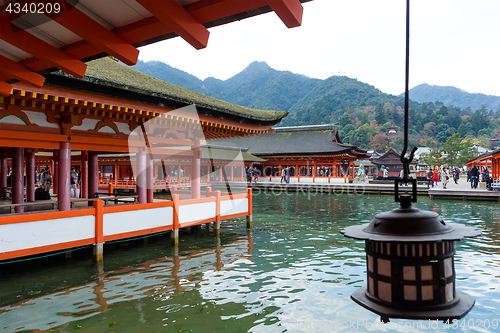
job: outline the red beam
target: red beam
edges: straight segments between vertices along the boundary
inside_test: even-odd
[[[9,96],[11,93],[13,87],[12,86],[12,85],[5,82],[1,82],[0,80],[0,95],[3,96]]]
[[[80,11],[76,8],[73,8],[63,15],[56,17],[55,21],[73,32],[89,42],[97,45],[107,53],[117,58],[128,65],[135,65],[137,61],[139,52],[136,48],[122,40],[122,39]]]
[[[292,28],[300,26],[302,22],[303,8],[299,0],[267,0],[268,4],[271,8],[285,24],[288,28]]]
[[[248,11],[253,10],[267,6],[269,0],[200,0],[184,7],[184,10],[196,20],[199,24],[203,24]],[[172,28],[168,27],[156,17],[150,17],[113,30],[112,32],[124,41],[130,44],[136,44],[151,39],[170,34],[174,32]],[[76,59],[81,59],[86,58],[101,52],[97,46],[84,40],[71,44],[60,49]],[[27,67],[36,72],[49,68],[51,64],[45,61],[34,58],[21,62]],[[287,2],[286,6],[292,8],[284,10],[294,13],[293,6],[288,4],[288,0],[276,0],[279,2]],[[148,0],[148,2],[157,4],[159,1]],[[280,10],[279,5],[275,5],[276,9]],[[293,24],[293,18],[291,23]]]
[[[0,62],[2,65],[0,68],[0,72],[8,76],[11,76],[21,81],[27,82],[37,86],[42,86],[45,79],[44,77],[27,69],[26,67],[10,59],[0,55]]]
[[[209,35],[209,31],[197,20],[191,15],[180,5],[174,0],[165,0],[161,1],[153,0],[137,0],[139,4],[140,4],[157,18],[160,22],[164,24],[185,40],[190,44],[197,49],[202,49],[207,46]]]
[[[72,57],[60,50],[41,40],[26,31],[13,32],[6,11],[0,14],[0,38],[6,42],[40,59],[46,60],[56,67],[72,75],[79,77],[84,77],[87,65],[80,61]]]

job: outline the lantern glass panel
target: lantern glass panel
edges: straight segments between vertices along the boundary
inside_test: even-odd
[[[378,281],[378,298],[379,298],[385,301],[390,302],[392,301],[392,288],[391,284],[382,281]]]
[[[424,301],[428,300],[432,300],[434,299],[433,288],[432,286],[423,286],[421,287],[422,299]]]
[[[404,288],[404,299],[407,300],[412,301],[416,301],[417,299],[417,287],[415,286],[409,285],[405,285]]]
[[[378,258],[377,261],[378,270],[378,274],[390,277],[391,275],[391,264],[390,260],[382,259]]]
[[[432,275],[432,266],[421,266],[421,280],[432,280],[433,276]]]
[[[415,281],[416,279],[416,270],[414,266],[403,266],[403,279],[406,280],[411,281]]]
[[[452,258],[446,258],[444,261],[445,278],[446,277],[451,277],[453,274],[453,263]]]
[[[367,257],[367,266],[369,271],[372,272],[373,272],[373,257],[369,255]]]
[[[447,284],[446,283],[445,291],[445,295],[446,303],[450,302],[454,299],[454,295],[453,291],[454,287],[454,283],[452,282]]]

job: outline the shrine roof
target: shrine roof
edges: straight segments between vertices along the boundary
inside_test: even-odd
[[[287,155],[336,155],[345,154],[362,158],[368,157],[367,151],[354,146],[335,142],[336,132],[331,129],[327,130],[322,129],[314,130],[308,127],[301,131],[295,127],[290,131],[280,129],[275,133],[249,137],[218,140],[210,140],[211,144],[246,147],[250,153],[258,156]]]

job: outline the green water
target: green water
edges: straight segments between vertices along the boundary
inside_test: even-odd
[[[322,195],[291,194],[267,195],[261,193],[254,197],[254,228],[247,233],[244,218],[223,222],[219,241],[203,228],[200,233],[182,232],[178,252],[171,246],[168,233],[150,238],[105,245],[104,265],[100,267],[91,262],[91,248],[75,251],[70,259],[61,255],[15,264],[0,265],[0,332],[286,332],[359,332],[380,330],[379,317],[350,301],[350,294],[365,284],[366,273],[365,269],[364,242],[346,238],[338,233],[346,226],[368,222],[378,212],[397,207],[390,196]],[[478,227],[483,233],[483,237],[458,242],[456,259],[457,289],[476,297],[476,304],[470,313],[453,328],[440,323],[421,321],[392,320],[386,331],[401,332],[499,332],[500,310],[500,223],[500,211],[498,203],[433,200],[419,198],[418,208],[438,211],[446,220]]]

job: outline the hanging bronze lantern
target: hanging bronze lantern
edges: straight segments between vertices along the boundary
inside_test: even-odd
[[[465,237],[474,237],[481,234],[477,229],[454,223],[447,223],[435,212],[424,211],[411,207],[411,195],[402,195],[400,199],[401,206],[391,211],[377,214],[371,223],[348,227],[340,232],[347,237],[364,240],[367,262],[367,286],[357,290],[350,296],[354,301],[366,308],[380,315],[385,323],[391,318],[452,320],[461,318],[470,311],[474,304],[474,298],[455,289],[454,251],[454,241],[461,240]]]
[[[381,316],[382,321],[388,322],[389,318],[447,320],[460,319],[468,313],[475,303],[474,298],[455,289],[454,241],[461,240],[465,237],[475,237],[481,234],[477,229],[459,224],[447,223],[435,212],[421,211],[411,206],[411,202],[417,202],[416,180],[409,177],[409,165],[413,158],[416,148],[407,157],[409,116],[409,36],[410,0],[406,0],[406,57],[405,82],[404,147],[401,156],[403,167],[403,179],[394,181],[395,201],[399,201],[402,206],[391,211],[377,214],[370,224],[347,227],[341,233],[347,237],[364,240],[367,262],[367,286],[356,291],[350,296],[354,301]],[[398,195],[398,182],[412,183],[413,195]]]

